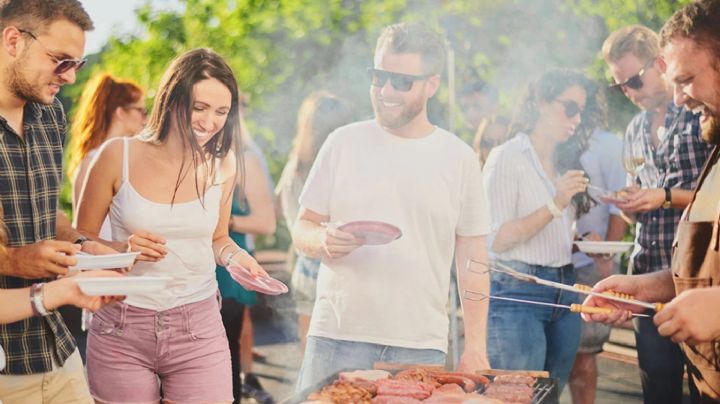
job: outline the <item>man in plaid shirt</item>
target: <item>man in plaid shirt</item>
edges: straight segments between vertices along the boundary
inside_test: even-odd
[[[632,274],[640,274],[664,270],[670,267],[673,239],[683,210],[690,201],[700,173],[712,149],[710,145],[702,142],[700,136],[699,117],[686,109],[674,105],[672,88],[662,75],[658,34],[644,26],[634,25],[619,29],[608,37],[603,46],[603,54],[618,88],[641,110],[628,125],[624,141],[624,164],[629,173],[629,187],[625,188],[626,201],[618,204],[625,214],[636,217],[635,247],[631,257]],[[660,336],[651,318],[636,318],[634,322],[637,348],[645,403],[677,403],[682,401],[682,384],[685,361],[680,348],[669,339]]]
[[[86,239],[72,228],[68,220],[57,208],[62,178],[62,150],[66,128],[66,119],[62,106],[55,96],[63,85],[74,82],[76,72],[84,63],[85,31],[94,28],[91,19],[77,0],[7,0],[0,3],[0,28],[2,32],[2,48],[0,52],[0,204],[8,234],[8,258],[0,263],[0,289],[22,288],[66,274],[69,266],[76,264],[75,253],[81,250],[95,254],[110,252],[110,248]],[[84,375],[84,369],[73,339],[59,314],[52,311],[46,315],[0,326],[0,344],[6,353],[7,364],[0,374],[0,401],[6,403],[50,403],[55,402],[92,403]]]

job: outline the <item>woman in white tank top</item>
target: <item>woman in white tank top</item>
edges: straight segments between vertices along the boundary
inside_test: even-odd
[[[124,303],[110,306],[96,314],[90,329],[87,352],[88,374],[91,392],[98,402],[156,402],[161,399],[159,381],[166,401],[232,402],[229,350],[218,308],[215,266],[233,263],[243,266],[256,275],[265,275],[264,271],[250,255],[235,244],[228,235],[232,193],[242,153],[232,150],[241,147],[237,85],[231,70],[221,57],[210,50],[197,49],[181,55],[170,65],[161,82],[146,131],[131,139],[114,139],[104,144],[90,173],[78,209],[78,230],[96,236],[106,215],[110,217],[113,238],[106,243],[120,250],[141,252],[129,276],[156,275],[172,276],[173,282],[164,291],[130,296]]]

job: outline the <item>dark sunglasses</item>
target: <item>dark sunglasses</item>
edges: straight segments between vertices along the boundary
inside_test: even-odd
[[[575,101],[567,100],[554,100],[562,105],[563,105],[565,116],[569,119],[573,119],[577,114],[582,114],[583,110],[580,107]]]
[[[411,75],[385,71],[368,67],[367,71],[371,79],[371,84],[376,87],[383,87],[389,78],[392,87],[397,91],[406,92],[411,89],[415,81],[425,80],[433,76],[433,73],[422,75]]]
[[[609,86],[610,88],[619,89],[621,90],[624,86],[631,89],[638,90],[642,88],[644,84],[641,78],[654,64],[654,59],[647,64],[636,74],[621,83],[614,83]]]
[[[54,70],[54,74],[59,75],[64,73],[74,68],[76,72],[83,67],[87,61],[86,59],[60,59],[58,58],[48,51],[47,47],[32,33],[26,30],[18,29],[18,31],[29,36],[42,46],[45,50],[48,56],[52,58],[56,64],[56,66]]]

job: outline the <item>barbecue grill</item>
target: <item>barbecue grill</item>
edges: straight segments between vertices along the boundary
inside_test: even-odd
[[[533,388],[533,404],[559,404],[559,397],[556,379],[543,377],[536,377],[536,382]],[[338,372],[328,377],[314,386],[289,399],[286,403],[291,404],[298,404],[307,400],[308,396],[314,392],[318,391],[323,387],[330,384],[339,379],[340,372],[352,371],[357,369],[346,369]],[[481,385],[476,392],[480,393],[484,391],[485,385]],[[493,380],[495,376],[491,375],[485,375],[488,379]],[[503,374],[512,374],[512,372],[506,372]]]

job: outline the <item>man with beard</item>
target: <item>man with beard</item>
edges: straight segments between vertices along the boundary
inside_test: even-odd
[[[453,134],[433,126],[427,117],[427,101],[437,92],[445,58],[445,45],[439,35],[421,24],[403,23],[388,26],[378,39],[372,68],[368,69],[371,82],[370,93],[375,119],[351,124],[336,130],[325,141],[312,168],[300,199],[301,209],[293,233],[295,246],[306,255],[321,258],[316,299],[305,354],[297,385],[298,392],[307,389],[338,370],[372,368],[375,361],[444,365],[447,351],[448,319],[446,308],[453,252],[456,257],[460,289],[488,293],[487,275],[470,273],[466,268],[469,259],[486,262],[485,235],[489,230],[479,164],[471,148]],[[487,302],[464,301],[466,346],[459,366],[462,370],[488,368],[485,346]],[[366,238],[359,232],[343,231],[336,226],[342,223],[367,220],[383,222],[398,226],[403,236],[385,245],[365,246]]]
[[[720,318],[715,310],[720,306],[720,258],[718,247],[718,228],[720,224],[720,170],[718,166],[718,145],[720,141],[720,20],[720,0],[701,0],[690,4],[675,13],[666,23],[661,32],[663,55],[660,65],[666,76],[675,85],[674,96],[675,103],[701,113],[702,136],[705,141],[716,146],[702,173],[697,187],[679,225],[673,248],[672,269],[634,277],[620,276],[609,278],[595,286],[596,291],[613,290],[634,295],[638,299],[653,302],[671,301],[653,317],[659,333],[681,344],[688,361],[689,373],[700,393],[700,402],[718,402],[720,395]],[[599,315],[585,316],[589,319],[611,323],[623,322],[628,316],[626,312],[610,316]],[[635,306],[620,305],[596,298],[589,298],[585,303],[601,306],[612,305],[626,310],[639,311]]]
[[[98,243],[87,240],[70,227],[69,220],[56,209],[62,180],[62,149],[66,127],[64,111],[56,95],[63,85],[74,82],[76,72],[84,63],[84,32],[93,28],[91,19],[77,0],[10,0],[0,3],[0,28],[2,32],[2,49],[0,53],[0,200],[8,235],[8,259],[0,263],[0,288],[8,289],[33,287],[30,297],[37,316],[25,320],[0,326],[0,345],[6,350],[7,364],[0,377],[0,398],[5,403],[44,403],[55,402],[92,403],[84,376],[84,369],[73,339],[59,314],[45,309],[42,302],[42,282],[67,273],[68,267],[76,264],[75,252],[82,250],[91,253],[99,253],[109,250]]]
[[[658,34],[643,25],[630,25],[611,33],[603,45],[602,52],[615,82],[614,87],[620,90],[641,110],[628,125],[624,139],[623,163],[630,175],[628,180],[631,185],[625,189],[627,199],[616,204],[626,214],[636,220],[635,245],[630,257],[630,272],[635,275],[670,269],[673,238],[683,209],[689,203],[700,172],[712,148],[700,140],[698,117],[686,108],[674,105],[671,83],[663,77]],[[650,318],[637,318],[633,320],[645,403],[676,403],[681,401],[685,362],[680,348],[669,339],[659,335]]]

